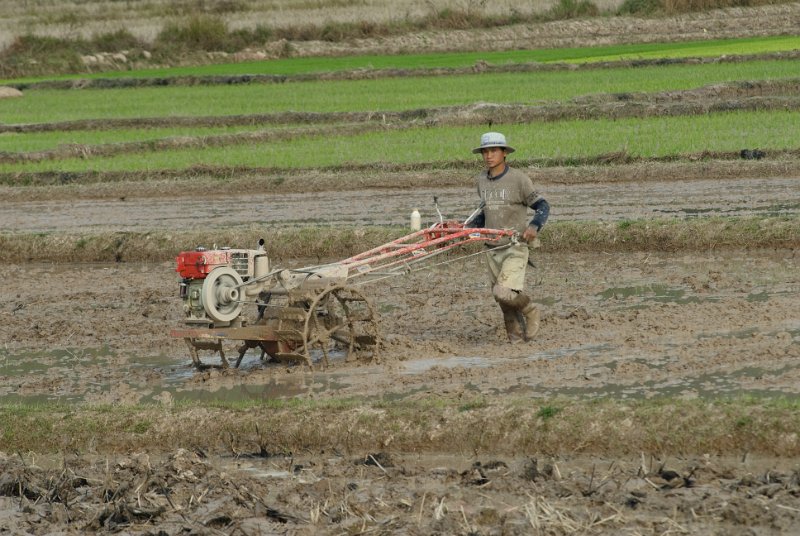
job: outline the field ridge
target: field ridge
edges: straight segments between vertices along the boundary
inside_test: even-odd
[[[388,173],[393,174],[425,171],[434,173],[438,171],[461,170],[476,171],[476,163],[471,160],[455,160],[411,163],[393,163],[383,162],[359,164],[355,163],[309,168],[295,168],[197,165],[177,170],[120,171],[56,171],[0,173],[0,185],[12,187],[31,187],[154,181],[168,180],[181,182],[201,178],[226,179],[268,177],[260,189],[268,191],[288,191],[284,185],[287,175],[302,177],[306,187],[319,191],[330,189],[352,189],[397,187],[396,179],[374,180],[367,177],[372,173]],[[632,167],[629,173],[613,171],[614,166],[637,164],[691,163],[717,163],[728,162],[740,164],[749,160],[742,151],[704,151],[655,157],[634,156],[624,151],[579,157],[568,156],[548,158],[515,158],[515,166],[531,170],[563,167],[574,168],[589,166],[599,166],[615,177],[615,182],[626,182],[643,179]],[[743,172],[755,176],[771,176],[796,172],[800,163],[800,147],[788,149],[765,149],[755,160],[770,159],[764,165],[748,168]],[[359,176],[357,182],[346,178],[335,181],[324,181],[321,189],[314,186],[315,176],[329,174],[355,174]],[[733,178],[741,175],[728,168],[719,171],[705,170],[704,177]],[[453,180],[447,177],[437,178],[435,174],[429,185],[440,186],[452,185]],[[663,179],[663,174],[655,173],[651,177]],[[696,173],[689,177],[701,178]],[[460,185],[464,178],[456,180]],[[566,173],[572,176],[581,174]],[[607,174],[601,171],[600,176]]]
[[[254,224],[247,228],[223,228],[212,231],[180,231],[53,233],[0,233],[0,242],[6,262],[163,262],[173,258],[176,252],[193,249],[198,245],[212,240],[217,244],[240,248],[244,244],[256,244],[262,237],[266,240],[268,254],[274,259],[316,258],[320,260],[348,257],[396,239],[408,233],[408,228],[392,226],[342,227],[305,227],[297,229],[266,229]],[[549,224],[541,239],[542,252],[610,252],[655,251],[683,252],[730,249],[755,250],[767,248],[790,249],[800,247],[800,221],[791,217],[744,217],[736,218],[712,217],[699,219],[624,220],[620,222],[558,221]]]

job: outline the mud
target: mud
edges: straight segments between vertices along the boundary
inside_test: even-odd
[[[138,534],[338,534],[342,533],[419,534],[661,534],[671,533],[788,534],[800,519],[800,479],[796,470],[771,460],[741,461],[709,456],[685,459],[588,459],[577,457],[554,459],[403,455],[377,451],[353,457],[329,452],[318,456],[261,455],[209,457],[201,451],[180,450],[166,457],[143,454],[96,459],[67,456],[58,460],[0,457],[4,473],[0,482],[0,524],[13,533],[48,533],[70,527],[68,533],[92,532]]]
[[[800,321],[796,313],[796,295],[800,287],[794,250],[710,253],[677,258],[655,254],[537,254],[528,289],[543,312],[542,331],[534,344],[508,346],[478,257],[414,273],[368,290],[382,316],[382,330],[386,342],[381,363],[352,368],[339,363],[327,371],[311,371],[261,363],[255,350],[246,355],[241,371],[193,371],[184,342],[169,338],[169,329],[182,325],[177,277],[171,264],[72,266],[11,265],[0,268],[2,279],[15,282],[21,273],[36,285],[13,285],[3,290],[0,398],[9,401],[71,401],[135,403],[162,399],[203,399],[208,392],[226,400],[302,396],[326,397],[367,396],[413,397],[436,391],[457,396],[466,391],[491,396],[549,397],[563,395],[582,397],[732,396],[744,393],[795,396],[799,393]],[[218,364],[218,357],[206,354],[203,361]],[[232,342],[225,350],[235,356]]]
[[[209,230],[208,247],[214,242],[214,229],[260,227],[264,229],[293,228],[316,225],[350,227],[381,225],[408,225],[410,213],[416,208],[421,211],[423,224],[430,225],[439,219],[432,199],[437,198],[442,213],[448,217],[466,218],[474,209],[475,193],[468,187],[446,187],[426,188],[421,177],[419,186],[413,190],[383,188],[302,193],[221,195],[210,197],[126,197],[122,199],[60,199],[6,202],[0,220],[4,231],[10,233],[97,233],[117,231],[137,232],[164,231],[192,228],[198,214],[203,214],[203,224]],[[609,183],[564,184],[536,180],[537,185],[553,206],[553,221],[614,221],[656,218],[737,217],[761,217],[794,216],[800,214],[800,182],[790,177],[753,178],[726,181],[726,187],[721,189],[718,180],[677,180],[632,181],[624,186],[614,187],[616,194],[608,197]],[[598,210],[598,199],[602,199],[602,210]],[[225,244],[241,248],[246,245]]]
[[[478,258],[404,276],[369,289],[381,313],[386,344],[379,363],[347,365],[338,360],[326,371],[266,364],[252,350],[239,370],[193,370],[184,342],[169,338],[168,330],[182,321],[173,263],[94,265],[0,265],[0,276],[6,283],[0,292],[0,400],[6,403],[125,404],[347,397],[400,401],[435,397],[447,400],[561,399],[637,398],[797,397],[800,393],[800,321],[796,307],[800,281],[795,250],[670,255],[662,254],[536,254],[527,287],[543,312],[542,331],[533,343],[508,346]],[[327,534],[363,532],[421,534],[651,534],[680,533],[789,534],[800,521],[800,480],[795,460],[754,456],[722,457],[710,453],[585,456],[574,453],[498,455],[459,451],[435,454],[401,452],[384,445],[365,452],[274,452],[233,449],[229,454],[175,449],[154,443],[144,453],[0,456],[0,524],[13,533],[86,532],[145,534]],[[205,363],[219,363],[207,353]]]
[[[372,400],[411,401],[433,396],[447,400],[565,400],[740,397],[794,398],[800,394],[800,317],[796,314],[800,275],[794,249],[692,253],[557,253],[535,250],[527,287],[543,313],[542,330],[533,343],[509,346],[478,256],[392,279],[367,289],[382,315],[381,328],[386,342],[378,362],[347,365],[338,358],[327,371],[263,363],[252,349],[239,370],[195,370],[183,341],[169,338],[169,329],[182,325],[178,283],[172,262],[148,264],[0,264],[0,341],[0,401],[7,403],[121,404],[365,397]],[[52,530],[145,533],[336,533],[340,532],[518,534],[713,532],[780,534],[796,525],[800,511],[796,466],[790,459],[726,458],[700,453],[661,459],[538,453],[502,457],[466,452],[421,455],[382,447],[360,453],[326,452],[296,453],[175,451],[168,445],[153,444],[146,454],[67,455],[51,459],[3,457],[0,493],[2,524],[15,532],[45,533]],[[681,219],[708,210],[740,214],[796,197],[794,179],[742,180],[721,190],[713,181],[664,182],[619,189],[610,198],[608,185],[546,186],[557,219],[596,218],[599,199],[607,218],[651,217],[668,209]],[[30,232],[105,228],[109,222],[140,230],[188,225],[200,206],[186,198],[153,203],[56,202],[11,204],[2,212],[3,227]],[[403,201],[424,203],[434,192],[378,191],[348,194],[339,201],[353,210],[331,212],[333,192],[261,199],[266,225],[278,225],[300,209],[339,223],[397,223],[405,219]],[[232,195],[213,202],[220,229],[239,224],[231,215],[248,200]],[[437,191],[446,214],[471,205],[471,191]],[[204,353],[205,364],[219,365],[218,357]],[[292,266],[313,264],[294,259]]]

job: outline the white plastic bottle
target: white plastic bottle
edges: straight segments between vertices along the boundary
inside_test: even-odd
[[[411,228],[413,231],[417,231],[421,229],[421,217],[419,211],[416,209],[414,209],[411,214],[410,223]]]

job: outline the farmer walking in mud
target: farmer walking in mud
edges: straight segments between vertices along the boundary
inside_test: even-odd
[[[535,240],[548,218],[549,212],[549,203],[535,191],[530,177],[518,170],[509,167],[505,157],[516,150],[507,144],[505,136],[497,132],[489,132],[481,135],[480,146],[473,149],[473,153],[482,155],[485,168],[477,177],[477,187],[481,202],[479,210],[468,220],[467,226],[476,228],[513,229],[519,232],[521,242],[514,242],[505,237],[493,242],[485,243],[489,250],[486,255],[494,299],[501,308],[509,341],[513,344],[532,340],[539,328],[540,314],[530,297],[523,292],[525,275],[529,257],[529,244]],[[528,207],[534,211],[533,218],[528,222]]]

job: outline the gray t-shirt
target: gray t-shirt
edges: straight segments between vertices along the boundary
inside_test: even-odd
[[[482,171],[477,178],[478,193],[484,206],[485,227],[495,229],[513,229],[520,233],[524,232],[528,224],[528,208],[539,198],[539,194],[535,191],[530,177],[518,170],[507,167],[505,171],[496,177],[489,179],[487,170]],[[491,245],[498,245],[509,241],[504,240]]]

